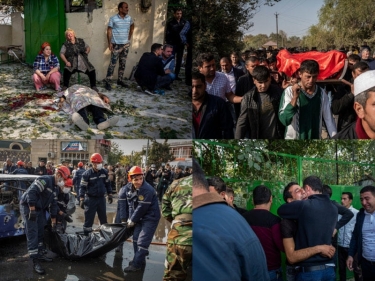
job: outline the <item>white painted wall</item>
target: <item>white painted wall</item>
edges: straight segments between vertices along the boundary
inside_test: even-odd
[[[24,50],[25,44],[24,25],[24,21],[22,17],[20,12],[16,12],[11,14],[11,25],[0,25],[0,46],[17,45],[22,45],[22,49]]]
[[[101,80],[105,78],[110,58],[110,52],[108,48],[106,33],[108,22],[110,17],[118,13],[117,6],[120,1],[116,0],[105,0],[101,9],[95,9],[92,14],[92,20],[90,21],[86,13],[67,13],[67,27],[71,28],[75,31],[77,38],[82,38],[90,46],[91,50],[89,57],[90,62],[95,66],[97,73],[97,80]],[[135,26],[125,70],[124,77],[128,78],[133,67],[139,60],[141,56],[144,52],[149,52],[153,43],[163,43],[164,35],[164,30],[167,12],[167,0],[153,0],[152,5],[146,13],[143,13],[140,8],[140,0],[128,0],[129,10],[129,15],[133,18]],[[117,79],[117,73],[118,65],[114,72],[113,80]]]

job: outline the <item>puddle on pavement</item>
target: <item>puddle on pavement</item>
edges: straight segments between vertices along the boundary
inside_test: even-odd
[[[45,99],[51,99],[52,95],[37,93],[33,93],[31,94],[19,94],[13,97],[8,97],[4,99],[4,103],[6,104],[3,109],[3,110],[8,111],[10,111],[18,109],[22,107],[29,102],[34,100]],[[46,110],[49,110],[56,111],[55,107],[46,106],[41,107]]]

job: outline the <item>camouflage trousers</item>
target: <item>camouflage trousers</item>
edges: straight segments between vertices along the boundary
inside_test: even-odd
[[[165,268],[164,273],[163,280],[185,280],[187,276],[187,270],[190,265],[191,267],[192,259],[192,246],[183,245],[179,245],[167,243],[167,253],[165,263]]]
[[[129,51],[129,44],[113,44],[113,50],[111,53],[111,58],[110,63],[108,67],[106,78],[107,81],[111,80],[117,61],[118,59],[119,61],[118,76],[118,80],[122,80],[125,68],[127,56]]]
[[[118,194],[120,190],[124,185],[124,180],[116,180],[115,185],[116,183],[116,190],[117,194]]]

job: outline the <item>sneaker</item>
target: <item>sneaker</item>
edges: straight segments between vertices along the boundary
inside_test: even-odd
[[[113,90],[112,89],[111,84],[107,81],[105,81],[105,89],[109,91]]]
[[[142,263],[142,267],[146,265],[146,261],[143,261]],[[129,264],[130,267],[133,263],[133,261],[130,261]]]
[[[154,89],[154,93],[160,95],[165,95],[165,91],[160,89],[156,89],[155,91]]]
[[[45,271],[39,262],[38,259],[33,259],[33,267],[36,273],[37,272],[39,274],[45,274]]]
[[[126,88],[129,88],[129,86],[121,80],[117,80],[117,85],[119,85]]]
[[[48,257],[44,255],[39,255],[38,258],[39,261],[52,262],[53,260],[53,259]]]
[[[72,120],[74,124],[82,130],[85,131],[89,128],[89,125],[87,124],[79,113],[76,112],[72,114]]]
[[[98,94],[99,92],[99,91],[97,87],[96,86],[92,86],[94,87],[91,87],[91,89],[97,92]]]
[[[124,272],[134,272],[139,271],[143,268],[139,267],[139,268],[132,266],[134,265],[129,265],[128,267],[124,268]]]
[[[155,96],[158,95],[157,93],[149,91],[150,90],[145,90],[144,93]]]
[[[105,121],[98,124],[97,127],[99,130],[103,130],[113,126],[116,125],[119,120],[119,117],[118,116],[114,116],[110,118]]]

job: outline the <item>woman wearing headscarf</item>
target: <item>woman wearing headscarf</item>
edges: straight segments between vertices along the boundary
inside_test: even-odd
[[[33,76],[33,80],[35,87],[37,91],[46,89],[46,84],[52,84],[57,92],[61,90],[60,84],[61,74],[59,73],[60,65],[57,56],[52,53],[50,44],[48,42],[44,42],[41,46],[41,48],[33,64],[34,73]]]
[[[76,38],[75,33],[73,29],[68,28],[65,33],[66,40],[62,47],[60,51],[60,58],[64,61],[65,65],[63,76],[63,90],[69,87],[69,83],[71,75],[76,72],[80,72],[84,73],[89,76],[90,83],[90,87],[97,92],[98,92],[96,85],[96,74],[94,66],[88,61],[88,54],[90,51],[90,47],[80,38]]]

